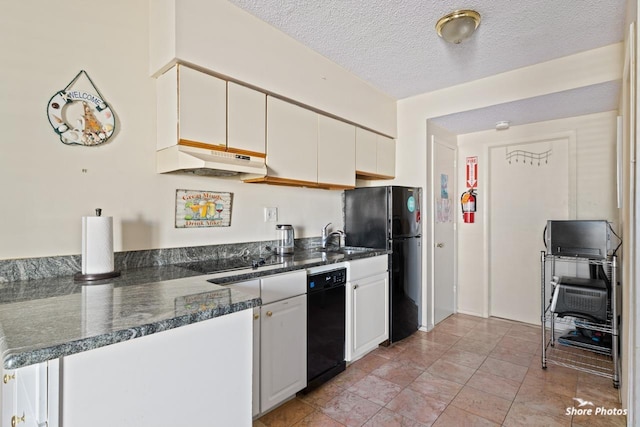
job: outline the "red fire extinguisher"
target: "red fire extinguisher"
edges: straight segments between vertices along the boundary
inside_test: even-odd
[[[476,206],[476,199],[477,195],[474,188],[471,188],[462,194],[461,199],[461,203],[463,218],[465,223],[474,223],[475,218]]]

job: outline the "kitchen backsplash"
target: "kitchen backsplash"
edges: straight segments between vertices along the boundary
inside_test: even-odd
[[[116,252],[114,262],[116,271],[135,268],[169,265],[195,261],[240,257],[266,257],[271,255],[276,243],[275,239],[270,241],[248,242],[204,246]],[[72,275],[76,274],[81,270],[82,260],[80,255],[0,260],[0,283],[4,283],[23,280],[30,280]],[[320,237],[295,239],[295,248],[301,250],[320,245]]]

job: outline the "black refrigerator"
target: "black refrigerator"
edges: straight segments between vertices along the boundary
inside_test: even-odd
[[[359,188],[345,191],[345,223],[346,245],[351,246],[390,249],[389,261],[390,311],[389,315],[390,323],[390,343],[396,342],[414,333],[419,328],[419,316],[421,305],[422,266],[421,257],[422,236],[421,215],[421,188],[393,186]]]

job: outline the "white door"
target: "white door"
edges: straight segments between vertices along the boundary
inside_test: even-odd
[[[570,219],[570,192],[572,169],[569,159],[569,140],[564,138],[556,140],[490,148],[489,181],[490,195],[487,201],[489,225],[490,315],[530,323],[538,323],[540,319],[541,296],[540,291],[540,251],[544,250],[543,231],[548,219]]]
[[[433,303],[434,325],[438,323],[455,312],[456,308],[455,275],[455,259],[456,255],[455,236],[455,224],[457,209],[457,196],[455,182],[456,170],[455,166],[456,148],[432,135],[432,175],[431,179],[434,214],[432,219],[433,223]]]

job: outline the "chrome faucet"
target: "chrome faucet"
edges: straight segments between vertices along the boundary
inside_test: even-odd
[[[323,249],[326,249],[327,245],[327,243],[330,239],[332,236],[337,235],[339,236],[338,244],[338,248],[340,248],[342,238],[344,235],[344,231],[340,230],[336,230],[329,233],[327,233],[328,229],[328,227],[333,223],[329,223],[323,227],[322,230],[321,244]]]

